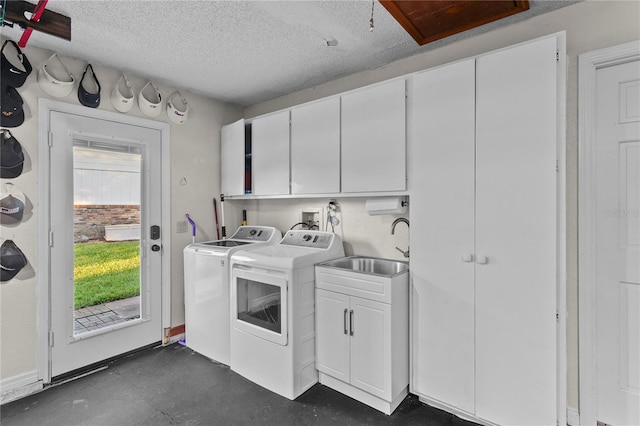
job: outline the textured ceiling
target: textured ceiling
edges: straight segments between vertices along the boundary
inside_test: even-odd
[[[376,0],[374,7],[374,32],[369,31],[372,2],[367,0],[281,1],[109,0],[50,0],[47,8],[72,18],[72,42],[34,32],[28,45],[55,51],[59,54],[118,69],[124,72],[220,100],[247,106],[310,87],[353,73],[373,68],[483,32],[568,5],[576,1],[532,1],[530,10],[514,16],[420,47]],[[16,29],[2,28],[3,35],[17,40],[22,32]],[[337,46],[328,46],[326,42],[337,40]]]

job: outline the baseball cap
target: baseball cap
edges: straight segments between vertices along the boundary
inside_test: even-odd
[[[8,129],[0,129],[0,178],[14,178],[19,176],[23,172],[24,154],[21,145]]]
[[[9,127],[11,128],[19,126],[24,122],[24,117],[23,102],[22,98],[15,88],[2,83],[0,86],[0,104],[1,110],[0,121],[0,125],[4,127]]]
[[[143,88],[139,93],[138,102],[139,107],[141,111],[144,114],[149,117],[157,117],[161,112],[161,105],[162,101],[160,91],[159,93],[157,86],[153,82],[149,81]]]
[[[68,70],[60,58],[54,53],[40,69],[38,73],[38,84],[44,92],[54,97],[65,97],[72,92],[75,81],[74,77]],[[51,59],[57,59],[58,68],[54,71],[54,64]]]
[[[0,223],[7,225],[13,225],[18,223],[22,220],[25,208],[25,202],[26,200],[24,194],[16,189],[12,183],[5,183],[3,190],[0,194]]]
[[[6,40],[2,47],[1,54],[0,63],[2,82],[4,84],[16,88],[21,87],[24,83],[32,71],[32,67],[27,57],[22,52],[18,45],[12,40]],[[15,49],[7,49],[8,45],[13,46]]]
[[[28,262],[25,255],[15,243],[11,240],[6,240],[0,247],[0,281],[4,282],[12,279],[26,266]]]
[[[78,98],[81,104],[88,107],[97,108],[100,103],[100,93],[101,87],[93,69],[91,64],[88,64],[79,83],[78,90]],[[91,71],[90,80],[88,80],[85,88],[85,78],[89,70]]]
[[[168,117],[173,123],[178,124],[183,124],[187,119],[188,114],[189,110],[189,105],[185,99],[180,92],[176,91],[167,101],[167,113]],[[179,99],[176,101],[175,99],[177,95]]]

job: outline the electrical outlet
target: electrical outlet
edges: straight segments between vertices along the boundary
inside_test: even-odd
[[[176,222],[176,233],[187,233],[188,230],[186,221],[180,221]]]

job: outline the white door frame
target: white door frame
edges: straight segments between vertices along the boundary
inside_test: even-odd
[[[595,300],[595,245],[596,241],[595,226],[595,196],[596,90],[596,73],[598,69],[616,65],[640,59],[640,40],[579,55],[579,120],[578,124],[579,176],[579,224],[579,269],[578,273],[579,325],[579,414],[581,425],[596,425],[596,367],[595,360],[596,350],[595,321],[596,317]]]
[[[113,112],[90,108],[41,98],[38,103],[38,171],[39,175],[38,192],[38,207],[39,211],[38,232],[41,237],[49,234],[49,220],[51,213],[48,187],[50,183],[50,169],[49,136],[50,114],[53,111],[125,124],[141,126],[161,131],[162,179],[162,205],[161,209],[162,219],[162,232],[167,234],[163,241],[163,252],[167,254],[162,263],[162,278],[161,295],[162,299],[161,316],[161,325],[163,329],[170,328],[170,313],[171,241],[170,232],[171,228],[170,187],[170,127],[168,123],[160,122]],[[51,382],[51,362],[49,348],[50,310],[49,280],[50,262],[49,246],[46,238],[41,238],[38,245],[39,270],[36,293],[38,297],[37,308],[38,340],[38,378],[45,383]]]

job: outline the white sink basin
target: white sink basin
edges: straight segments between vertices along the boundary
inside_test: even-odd
[[[394,260],[361,256],[351,256],[322,263],[319,266],[349,270],[354,272],[391,277],[408,271],[409,267],[408,263]]]
[[[393,299],[398,298],[404,292],[408,291],[409,273],[409,266],[407,262],[363,256],[351,256],[317,264],[315,268],[316,286],[321,289],[332,291],[386,303],[392,303]]]

